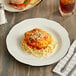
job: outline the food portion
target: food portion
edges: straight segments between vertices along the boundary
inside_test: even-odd
[[[14,3],[19,4],[23,4],[25,0],[10,0],[11,3],[16,4]]]
[[[22,10],[28,5],[32,5],[36,4],[40,1],[42,0],[10,0],[9,2],[9,6],[10,5],[15,8],[21,10]]]
[[[32,0],[10,0],[9,5],[10,5],[17,9],[21,10],[25,8],[30,2]]]
[[[47,56],[49,53],[53,52],[54,47],[55,49],[56,43],[50,34],[43,30],[38,28],[35,28],[35,29],[28,31],[24,34],[24,37],[21,42],[21,45],[24,50],[29,53],[36,56],[41,57]]]
[[[36,4],[42,0],[31,0],[30,3],[32,5]]]

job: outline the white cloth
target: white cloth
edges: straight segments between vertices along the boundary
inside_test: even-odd
[[[76,76],[76,52],[74,55],[73,52],[75,47],[76,47],[76,39],[71,46],[66,56],[62,59],[60,61],[55,67],[53,70],[53,72],[54,72],[62,76],[72,76]],[[63,72],[61,72],[61,70],[67,62],[72,55],[73,54],[73,56],[72,58],[66,67],[66,70]],[[71,71],[72,71],[71,74],[70,71]],[[70,74],[71,75],[67,75],[69,74],[70,73]]]
[[[0,8],[0,25],[3,24],[7,23],[7,21],[5,15],[4,10]]]

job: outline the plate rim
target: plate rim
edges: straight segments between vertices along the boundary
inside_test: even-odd
[[[15,59],[21,63],[33,66],[44,66],[53,64],[57,62],[62,59],[65,55],[61,57],[61,58],[56,61],[54,61],[54,63],[47,64],[39,65],[35,65],[28,63],[24,63],[26,62],[21,61],[14,56],[9,50],[7,44],[7,40],[10,33],[10,31],[11,31],[15,28],[17,27],[17,23],[9,32],[6,38],[6,44],[8,51]],[[60,26],[63,28],[64,28],[64,29],[67,34],[67,37],[69,44],[67,45],[70,46],[70,39],[68,33],[65,29],[64,27]],[[46,18],[31,18],[32,21],[32,19],[44,19]],[[26,21],[24,20],[18,23],[18,24],[24,21]],[[51,21],[52,21],[54,20],[45,19]],[[54,21],[54,22],[58,23],[60,25],[58,22]],[[31,20],[30,19],[25,19],[28,20]],[[69,51],[67,49],[67,52],[65,54]],[[70,47],[68,47],[68,48],[69,48]]]

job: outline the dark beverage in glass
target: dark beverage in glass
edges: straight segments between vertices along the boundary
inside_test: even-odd
[[[60,2],[59,9],[62,16],[70,15],[73,14],[75,5],[75,0],[60,0]]]

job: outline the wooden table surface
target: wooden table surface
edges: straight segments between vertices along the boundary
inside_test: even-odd
[[[0,26],[0,76],[60,76],[52,72],[52,70],[56,64],[51,65],[42,67],[34,67],[30,66],[20,63],[13,58],[8,52],[7,48],[6,47],[6,37],[11,28],[16,24],[21,21],[29,18],[34,18],[38,17],[45,18],[59,22],[64,28],[68,31],[71,43],[72,43],[73,40],[76,39],[76,13],[75,11],[74,15],[67,17],[63,17],[59,14],[58,7],[58,0],[43,0],[40,4],[33,8],[29,10],[23,12],[17,13],[6,12],[5,11],[8,22],[7,24],[3,25]]]

